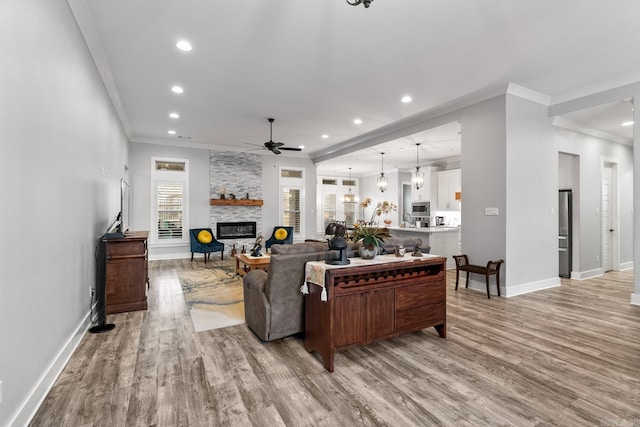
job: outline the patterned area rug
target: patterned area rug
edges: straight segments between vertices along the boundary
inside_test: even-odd
[[[235,274],[235,265],[229,262],[208,262],[206,268],[201,268],[188,271],[181,271],[178,275],[195,330],[197,332],[227,327],[245,323],[244,312],[242,277]]]

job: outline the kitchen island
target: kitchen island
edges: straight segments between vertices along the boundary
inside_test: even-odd
[[[409,237],[421,239],[424,245],[428,245],[431,247],[430,254],[439,255],[447,258],[446,268],[455,268],[455,262],[452,256],[460,254],[460,227],[442,226],[434,226],[432,227],[422,227],[418,228],[412,227],[388,227],[389,232],[392,237],[405,238]]]

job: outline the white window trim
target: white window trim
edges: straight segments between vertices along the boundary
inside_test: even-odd
[[[164,247],[183,246],[189,243],[189,160],[180,158],[151,157],[151,196],[150,222],[152,231],[150,234],[150,245],[157,247]],[[180,183],[184,184],[183,204],[183,231],[181,239],[158,239],[157,226],[158,221],[157,208],[157,182],[170,183]],[[160,171],[156,170],[156,162],[170,162],[185,163],[185,171]]]
[[[306,193],[305,188],[306,170],[305,168],[285,166],[279,166],[278,177],[279,181],[278,208],[278,221],[279,225],[283,225],[284,217],[283,194],[284,188],[300,189],[300,232],[298,233],[294,232],[294,237],[304,238],[305,234],[305,224],[306,220],[305,216]],[[282,170],[295,170],[301,172],[302,178],[296,178],[282,177]]]

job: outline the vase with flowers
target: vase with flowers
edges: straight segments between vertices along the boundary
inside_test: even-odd
[[[392,220],[388,218],[388,214],[392,212],[397,212],[397,204],[387,201],[383,201],[377,203],[376,207],[372,213],[371,222],[373,224],[375,216],[380,217],[383,213],[385,216],[385,220],[383,221],[387,226],[391,224]]]
[[[356,243],[360,243],[358,250],[362,259],[373,259],[378,252],[381,242],[383,242],[386,235],[382,230],[376,227],[361,226],[356,224],[354,227],[354,233],[353,238]]]

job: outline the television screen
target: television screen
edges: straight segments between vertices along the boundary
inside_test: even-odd
[[[121,200],[120,223],[121,225],[119,231],[123,233],[129,231],[130,219],[130,190],[129,185],[123,178],[121,181]]]

